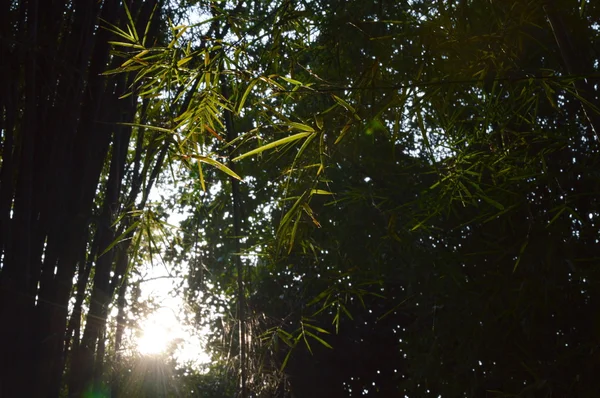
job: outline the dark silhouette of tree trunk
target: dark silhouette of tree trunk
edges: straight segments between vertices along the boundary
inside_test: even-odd
[[[91,301],[94,312],[89,314],[84,347],[103,341],[107,305],[111,302],[110,273],[114,268],[113,259],[117,246],[102,256],[95,258],[116,238],[112,223],[125,206],[121,204],[120,197],[131,128],[116,123],[133,121],[138,108],[136,96],[128,100],[119,99],[129,82],[126,74],[110,79],[101,74],[109,68],[111,32],[99,28],[103,20],[116,25],[126,20],[121,3],[115,0],[100,2],[22,0],[0,4],[0,52],[3,77],[0,87],[1,159],[0,174],[0,315],[2,322],[0,348],[0,396],[59,396],[63,383],[63,372],[71,349],[79,350],[82,305],[91,271],[95,266],[94,294]],[[156,2],[128,2],[135,17],[144,28]],[[112,164],[105,195],[95,198],[106,161]],[[69,308],[74,278],[78,277],[76,302],[68,325]],[[85,364],[87,369],[103,361],[102,351],[95,360],[93,356]],[[118,277],[122,278],[127,267],[122,261],[117,264]],[[94,216],[96,205],[104,208],[99,218]],[[130,196],[135,201],[137,193],[131,192]]]

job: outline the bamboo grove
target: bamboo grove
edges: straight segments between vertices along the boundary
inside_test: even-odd
[[[55,1],[21,0],[1,4],[0,315],[2,321],[0,396],[89,396],[332,397],[357,396],[593,396],[599,386],[595,372],[600,365],[598,198],[599,193],[600,75],[600,5],[592,1],[557,0],[357,1]],[[129,314],[140,310],[138,271],[157,253],[172,272],[185,278],[179,289],[194,312],[194,325],[210,329],[207,346],[213,361],[203,372],[164,358],[155,360],[172,368],[161,386],[135,377],[124,339],[131,325]],[[166,232],[166,215],[185,209],[187,216],[174,233]],[[149,199],[156,185],[177,187],[158,204]],[[218,317],[208,315],[215,305],[223,309]]]

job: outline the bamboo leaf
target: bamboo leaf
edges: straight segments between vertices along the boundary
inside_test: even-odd
[[[136,43],[139,43],[140,41],[136,31],[135,24],[135,23],[132,17],[129,9],[126,3],[125,1],[123,4],[130,26],[128,26],[130,33],[135,39]]]
[[[481,194],[480,193],[479,197],[489,204],[493,206],[499,210],[504,210],[505,208],[502,204],[496,201],[485,195]]]
[[[191,157],[198,160],[198,161],[206,163],[211,165],[215,167],[224,172],[230,176],[239,180],[242,180],[241,177],[225,165],[209,157],[198,155],[188,155]]]
[[[329,289],[327,289],[322,292],[318,294],[315,298],[308,303],[307,306],[310,306],[315,304],[320,301],[324,298],[330,295],[331,293]]]
[[[524,252],[529,242],[529,239],[527,239],[523,244],[520,249],[518,256],[513,269],[513,273],[516,272],[517,269],[520,263]]]
[[[263,146],[250,151],[237,157],[232,160],[234,161],[238,161],[242,159],[253,155],[258,154],[270,149],[289,143],[293,142],[306,137],[312,133],[309,132],[300,133],[290,136],[286,137],[270,143]]]
[[[312,189],[310,192],[311,195],[315,194],[322,195],[333,195],[333,193],[331,192],[319,189]]]
[[[226,140],[213,129],[209,126],[205,124],[203,127],[212,135],[219,140],[223,142],[226,142]]]
[[[160,127],[156,126],[142,124],[136,123],[131,123],[123,122],[119,124],[128,126],[145,128],[151,130],[153,130],[166,133],[173,134],[173,130]]]
[[[335,95],[332,95],[332,96],[336,102],[349,111],[353,114],[356,114],[356,112],[354,108],[348,103],[339,97]]]
[[[340,312],[339,307],[338,307],[335,315],[332,321],[332,324],[335,324],[336,334],[339,334],[340,315]]]
[[[148,34],[150,29],[151,23],[153,20],[154,15],[158,6],[159,6],[159,3],[157,2],[154,7],[148,19],[148,21],[145,28],[144,34],[142,40],[142,44],[145,45]]]
[[[319,228],[321,228],[321,224],[316,219],[314,216],[314,212],[313,211],[308,204],[308,203],[304,202],[306,203],[302,203],[303,210],[304,210],[306,214],[310,217],[314,225],[318,227]]]
[[[283,372],[288,362],[290,357],[293,350],[293,349],[290,349],[287,354],[280,368],[280,371]],[[293,347],[292,345],[292,348],[295,346],[295,343]]]
[[[330,334],[328,331],[322,328],[306,323],[304,323],[304,327],[310,328],[317,331],[318,332],[326,334]]]
[[[287,82],[291,83],[291,84],[299,86],[303,86],[303,83],[297,80],[283,76],[279,76],[279,77]]]
[[[198,168],[199,176],[200,181],[202,190],[206,193],[206,189],[204,177],[202,168],[201,164],[203,163],[199,160],[198,159],[197,164]]]
[[[309,331],[305,331],[305,334],[311,337],[316,340],[324,346],[330,349],[333,349],[333,347],[328,343],[318,336]]]
[[[276,335],[287,345],[291,348],[295,347],[291,340],[292,336],[291,335],[280,328],[278,328],[276,332]]]
[[[565,210],[567,210],[566,206],[562,206],[555,216],[552,218],[546,227],[547,228],[551,226],[560,216]],[[554,209],[552,210],[550,210],[550,212],[554,211]]]
[[[342,129],[342,130],[340,134],[336,140],[335,139],[334,145],[339,143],[346,134],[350,128],[351,126],[351,121],[349,121]]]
[[[305,331],[303,328],[302,331],[301,335],[305,343],[307,348],[311,355],[313,355],[313,353],[310,345],[307,338],[305,337],[311,332]]]
[[[254,80],[251,80],[243,94],[238,105],[237,112],[235,113],[239,114],[244,105],[246,101],[248,96],[254,87],[258,82],[260,80],[256,79],[252,79]]]
[[[107,25],[109,27],[103,27],[107,30],[131,42],[135,42],[135,38],[126,32],[115,25],[112,24],[105,20],[101,19],[101,21]]]
[[[280,230],[288,223],[293,214],[298,208],[304,199],[307,193],[303,193],[296,201],[292,207],[290,209],[284,216],[280,224],[280,226],[277,232],[279,234]]]
[[[118,237],[106,247],[98,257],[100,257],[107,253],[114,247],[118,244],[126,240],[126,236],[131,232],[137,228],[139,224],[139,220],[135,222],[130,226]]]
[[[322,130],[324,125],[324,123],[323,116],[320,114],[318,114],[314,116],[315,120],[315,122],[319,130]]]
[[[301,214],[299,211],[293,224],[292,230],[290,236],[288,248],[288,254],[290,254],[293,248],[293,246],[299,223]]]
[[[109,41],[108,43],[115,46],[119,46],[123,47],[141,49],[139,50],[143,50],[146,49],[142,46],[138,44],[134,43],[130,43],[115,41]]]
[[[436,215],[437,215],[437,212],[434,212],[434,213],[430,215],[423,220],[418,223],[418,224],[411,228],[411,232],[416,230],[420,228],[430,219]]]
[[[343,304],[339,303],[338,304],[340,308],[346,315],[350,320],[354,320],[352,315],[351,314]]]
[[[270,78],[271,77],[273,76],[267,77],[262,76],[257,79],[264,81],[269,84],[274,86],[280,90],[283,91],[287,90],[285,88],[285,87]]]
[[[194,58],[190,56],[191,57],[186,57],[182,59],[177,62],[177,66],[180,67],[184,65]]]
[[[287,125],[288,125],[294,129],[311,133],[315,132],[314,128],[313,128],[310,126],[300,123],[292,122],[288,122]]]

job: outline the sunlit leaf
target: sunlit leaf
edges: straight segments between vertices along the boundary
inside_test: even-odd
[[[120,46],[124,47],[140,49],[140,50],[144,50],[145,48],[141,45],[134,43],[130,43],[115,41],[109,41],[109,43],[116,46]]]
[[[294,135],[286,137],[270,143],[263,146],[250,151],[237,157],[232,160],[234,161],[238,161],[244,158],[257,154],[261,153],[265,151],[288,143],[293,142],[306,137],[312,134],[309,132],[302,133],[298,133]]]
[[[317,189],[312,189],[310,192],[311,195],[315,194],[322,195],[333,195],[333,193],[325,190]]]
[[[292,128],[297,130],[304,131],[311,133],[315,132],[314,128],[313,128],[310,126],[300,123],[292,122],[288,122],[287,125],[288,125]]]
[[[193,57],[185,57],[177,62],[177,66],[180,67],[184,65],[193,59]]]
[[[131,15],[129,8],[126,3],[123,3],[124,8],[126,13],[129,24],[128,26],[129,32],[138,44],[140,41],[135,27],[135,23]]]
[[[239,115],[244,106],[248,96],[252,90],[259,80],[260,79],[254,79],[249,82],[249,83],[240,100],[238,104],[237,111],[235,112]]]
[[[224,172],[230,176],[239,180],[242,180],[240,176],[238,175],[225,165],[209,157],[198,155],[193,154],[191,155],[187,155],[201,162],[203,162],[211,165],[215,167]]]
[[[98,257],[100,257],[107,253],[111,250],[118,244],[124,241],[129,234],[137,229],[139,225],[139,220],[132,223],[120,236],[115,239],[100,253]]]

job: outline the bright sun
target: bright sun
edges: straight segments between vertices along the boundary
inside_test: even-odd
[[[137,351],[143,355],[157,355],[165,353],[174,342],[178,342],[178,348],[174,353],[176,359],[182,363],[192,363],[198,366],[210,363],[211,359],[209,355],[203,350],[203,342],[201,336],[208,332],[208,328],[192,331],[188,328],[186,329],[178,320],[173,309],[168,307],[162,307],[150,315],[140,324],[141,333],[136,340]]]
[[[137,340],[137,347],[139,352],[144,355],[152,355],[164,353],[172,342],[179,338],[183,338],[183,331],[180,326],[178,321],[172,311],[167,308],[161,308],[152,314],[140,325],[142,330],[141,336]]]

